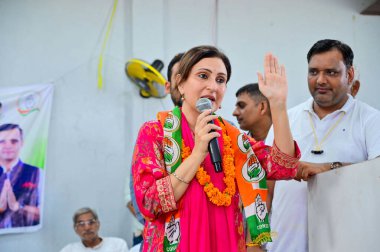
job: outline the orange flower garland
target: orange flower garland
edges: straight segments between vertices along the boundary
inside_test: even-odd
[[[233,155],[234,157],[234,152],[231,146],[231,140],[227,133],[226,129],[223,123],[220,123],[222,130],[223,141],[224,149],[222,166],[225,177],[223,179],[227,187],[222,192],[217,188],[213,184],[210,177],[201,165],[197,170],[196,177],[199,183],[203,186],[207,196],[212,203],[218,206],[229,206],[231,203],[231,197],[235,194],[236,190],[235,181],[235,169]],[[182,156],[183,160],[187,158],[191,153],[190,148],[184,145],[183,141],[182,152]]]

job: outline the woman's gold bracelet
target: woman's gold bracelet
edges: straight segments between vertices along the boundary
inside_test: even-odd
[[[180,177],[174,172],[171,174],[173,174],[175,178],[182,182],[186,184],[189,184],[189,182],[184,180],[184,179]]]

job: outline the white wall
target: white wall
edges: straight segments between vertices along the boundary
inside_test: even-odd
[[[5,86],[21,85],[51,81],[55,87],[48,151],[45,193],[45,205],[43,215],[43,228],[35,233],[6,235],[0,236],[0,252],[33,251],[57,251],[69,242],[79,240],[73,231],[71,218],[74,211],[83,206],[92,206],[98,211],[101,222],[101,234],[126,238],[131,239],[131,220],[123,199],[124,186],[130,162],[130,148],[126,148],[131,140],[128,129],[130,121],[126,111],[127,103],[134,94],[132,87],[127,81],[123,70],[126,59],[131,58],[131,3],[120,0],[105,58],[104,90],[97,90],[97,58],[100,52],[100,47],[112,6],[112,1],[97,0],[85,1],[68,0],[60,1],[11,1],[0,1],[0,53],[1,57],[0,70],[0,85]]]
[[[221,114],[229,119],[233,119],[231,114],[234,107],[236,90],[243,85],[257,80],[256,72],[262,69],[263,55],[268,51],[274,52],[286,66],[289,80],[289,108],[309,97],[306,80],[306,53],[313,43],[322,38],[337,38],[351,45],[355,53],[355,63],[360,67],[362,87],[357,98],[366,101],[376,108],[380,108],[377,97],[379,90],[377,74],[380,70],[378,59],[380,52],[380,16],[363,16],[358,13],[374,0],[322,0],[318,1],[232,0],[120,0],[105,57],[105,88],[99,91],[96,86],[97,62],[106,25],[113,4],[112,0],[52,0],[0,0],[0,86],[10,86],[51,81],[55,84],[55,93],[48,151],[44,222],[43,228],[36,233],[0,236],[0,250],[17,252],[27,248],[30,252],[57,251],[65,244],[78,239],[72,230],[71,215],[79,207],[88,205],[97,209],[101,218],[103,234],[121,237],[131,241],[131,217],[124,206],[123,192],[135,138],[142,122],[154,118],[156,111],[172,107],[170,99],[143,99],[139,97],[137,88],[124,76],[124,63],[133,57],[150,62],[157,58],[161,59],[167,64],[175,54],[200,44],[214,44],[221,48],[230,58],[232,65],[232,75]]]

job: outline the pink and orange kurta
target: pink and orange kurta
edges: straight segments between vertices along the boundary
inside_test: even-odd
[[[163,243],[165,231],[165,219],[171,211],[179,209],[180,217],[180,241],[177,251],[246,251],[246,245],[243,224],[243,216],[240,204],[240,196],[237,188],[229,206],[218,206],[211,203],[196,178],[191,181],[185,193],[179,202],[175,202],[169,175],[165,168],[163,144],[163,129],[160,121],[151,121],[146,123],[141,128],[136,143],[132,164],[132,168],[136,200],[140,210],[146,220],[143,245],[143,251],[163,251]],[[301,153],[296,145],[296,157],[291,157],[281,152],[276,148],[272,148],[250,138],[250,143],[254,152],[265,170],[269,179],[292,179],[296,174],[297,164]],[[210,176],[213,183],[221,192],[226,187],[223,181],[224,173],[215,173],[213,165],[204,165],[204,169]],[[182,135],[186,145],[193,149],[194,141],[186,120],[183,115],[182,120]],[[211,163],[208,155],[204,163]],[[228,126],[229,131],[238,129]]]

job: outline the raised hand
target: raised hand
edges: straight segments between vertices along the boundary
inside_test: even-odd
[[[292,135],[290,129],[286,106],[286,102],[288,90],[287,80],[284,66],[280,66],[276,57],[269,53],[265,56],[264,63],[264,76],[260,73],[258,73],[259,88],[263,95],[267,97],[269,101],[272,118],[274,137],[274,141],[277,147],[285,154],[293,156],[295,153],[295,149]]]
[[[276,57],[270,53],[265,55],[264,64],[264,76],[260,73],[258,73],[258,77],[259,87],[260,91],[267,97],[271,105],[274,103],[286,104],[288,89],[285,67],[282,65],[280,66]]]

